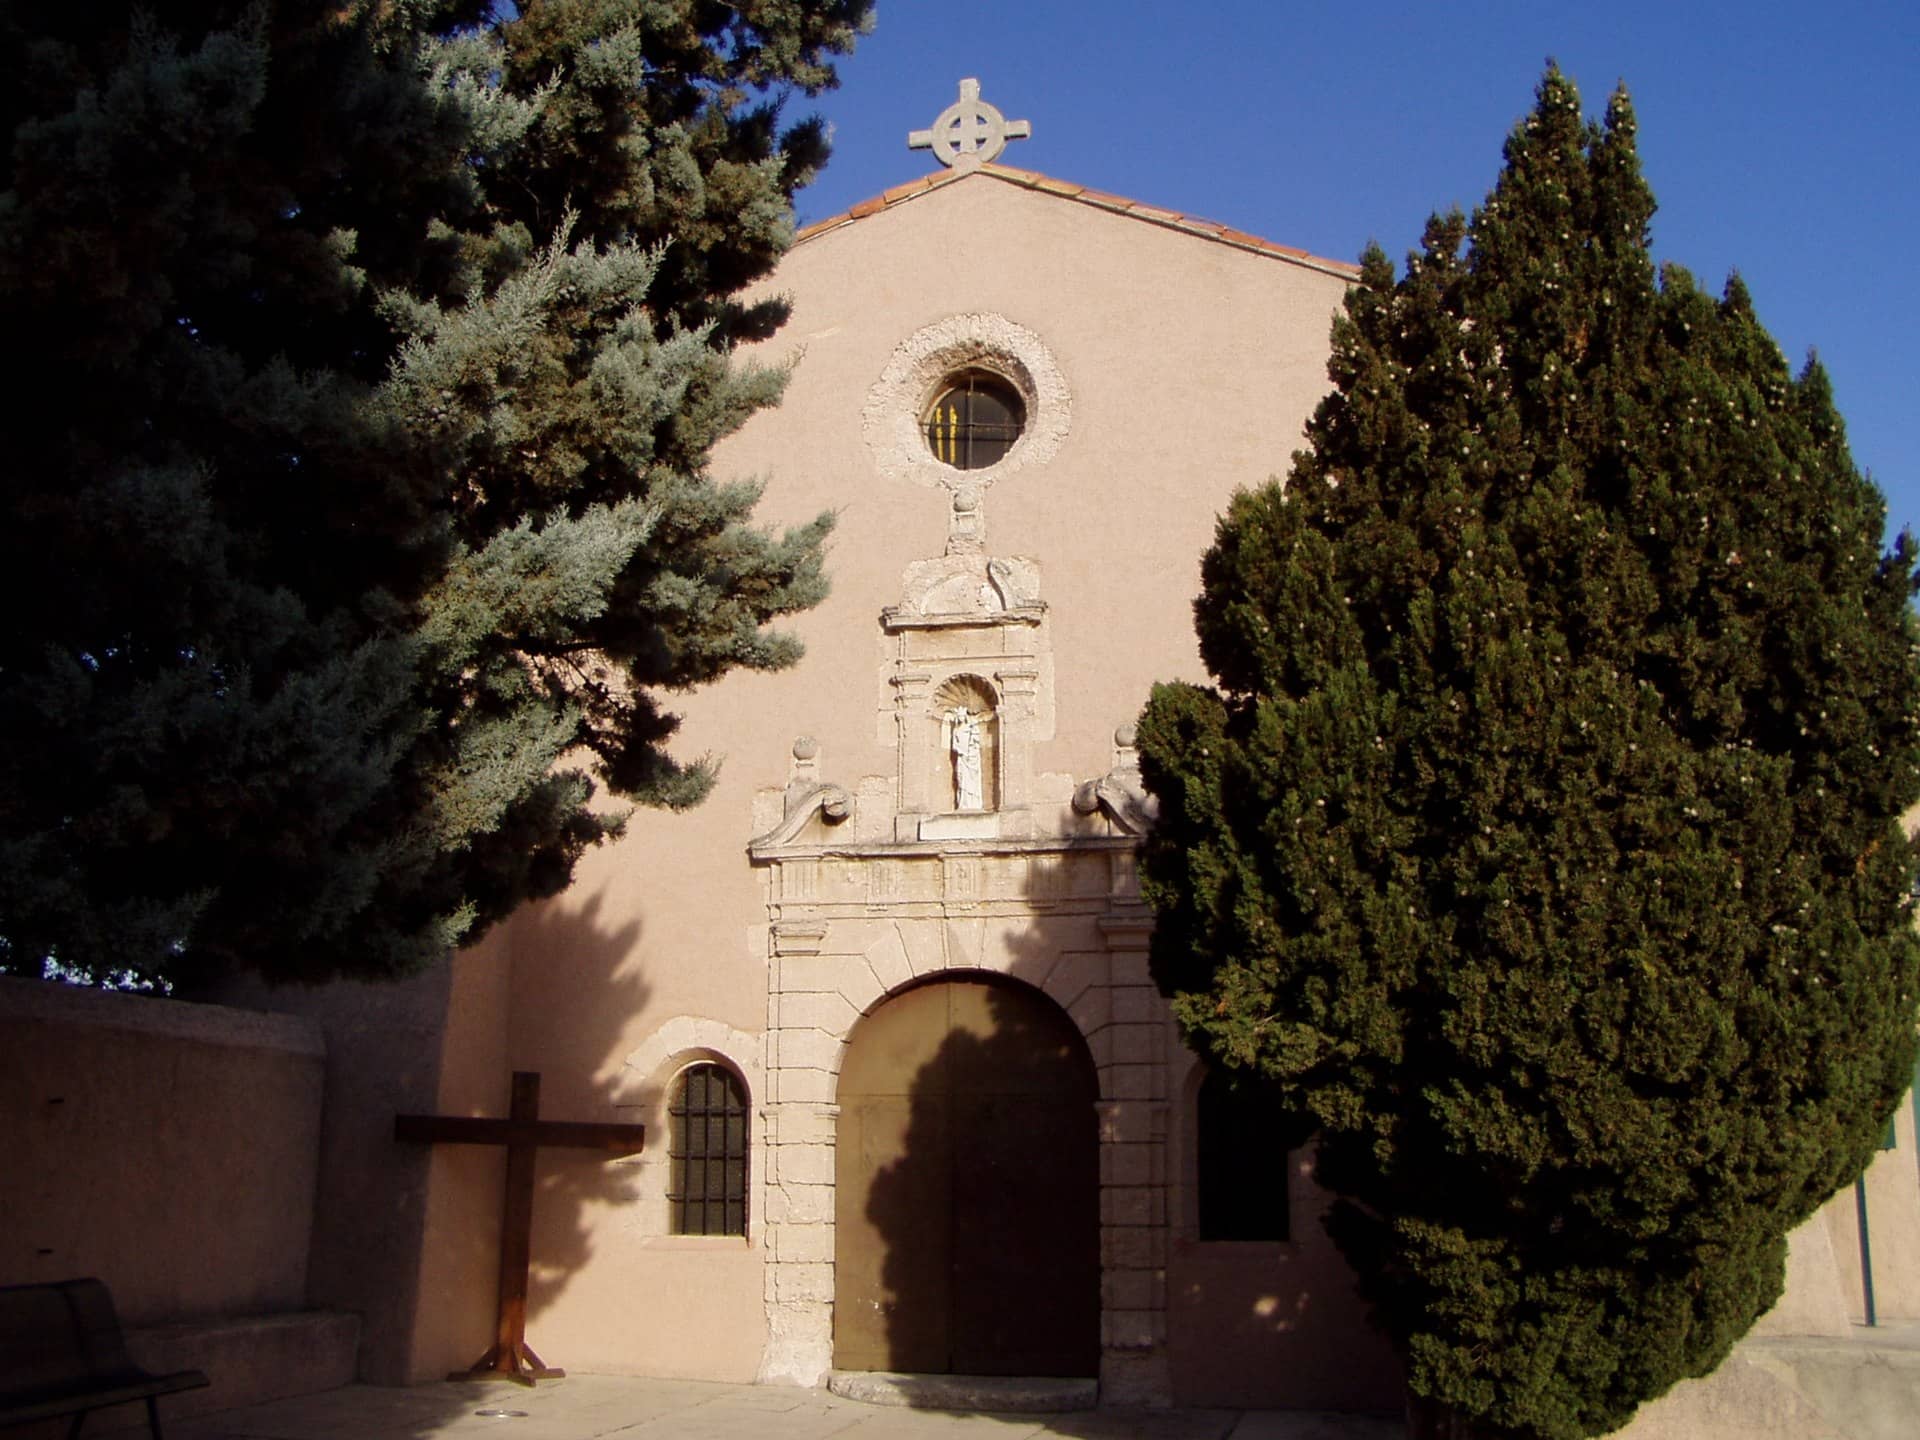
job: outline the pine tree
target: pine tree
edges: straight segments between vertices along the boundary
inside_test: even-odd
[[[719,6],[688,0],[275,0],[153,0],[140,6],[31,6],[0,0],[0,110],[10,142],[0,179],[0,322],[25,365],[12,390],[0,565],[11,622],[0,642],[0,969],[160,984],[245,967],[283,980],[404,973],[477,936],[524,899],[557,892],[583,850],[619,830],[624,812],[591,798],[692,804],[710,780],[706,764],[675,762],[661,692],[795,659],[797,645],[767,624],[820,598],[826,518],[779,537],[751,526],[757,487],[709,475],[712,445],[780,395],[783,375],[733,363],[731,345],[777,327],[781,307],[738,300],[792,238],[792,197],[826,155],[818,121],[781,124],[781,101],[828,87],[872,0]]]
[[[1156,976],[1194,1044],[1218,1063],[1264,1074],[1319,1127],[1318,1176],[1338,1196],[1328,1224],[1405,1361],[1417,1411],[1458,1436],[1567,1437],[1608,1432],[1679,1379],[1708,1372],[1781,1291],[1786,1233],[1865,1166],[1912,1071],[1915,1016],[1914,860],[1899,819],[1920,795],[1912,540],[1882,554],[1883,502],[1852,464],[1826,379],[1815,364],[1792,376],[1736,278],[1716,303],[1675,267],[1655,276],[1633,116],[1624,92],[1590,125],[1569,79],[1549,69],[1491,195],[1471,219],[1436,217],[1401,278],[1375,247],[1333,328],[1332,382],[1286,483],[1235,497],[1206,559],[1196,626],[1215,688],[1157,687],[1140,726],[1143,771],[1162,808],[1145,860]]]

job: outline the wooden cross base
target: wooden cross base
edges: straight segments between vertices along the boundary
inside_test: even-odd
[[[469,1369],[450,1373],[447,1378],[452,1381],[505,1379],[531,1387],[538,1381],[565,1378],[565,1369],[546,1367],[528,1344],[523,1339],[506,1345],[496,1344]]]
[[[402,1142],[503,1145],[507,1159],[501,1226],[495,1343],[470,1370],[454,1373],[449,1379],[508,1379],[531,1387],[537,1380],[563,1378],[564,1370],[545,1366],[525,1341],[536,1153],[542,1145],[594,1150],[613,1156],[640,1153],[645,1133],[640,1125],[544,1121],[539,1118],[539,1073],[513,1072],[510,1112],[506,1119],[404,1115],[395,1117],[395,1139]]]

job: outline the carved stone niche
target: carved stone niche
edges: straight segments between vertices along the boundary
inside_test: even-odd
[[[977,675],[955,675],[935,691],[931,717],[939,727],[940,746],[948,755],[944,808],[955,817],[974,816],[998,810],[1001,791],[998,696],[993,686]]]
[[[882,613],[888,656],[882,702],[897,750],[898,797],[893,836],[896,841],[1023,839],[1033,834],[1032,757],[1034,744],[1052,733],[1052,659],[1037,567],[1028,559],[959,553],[909,566],[903,603]]]

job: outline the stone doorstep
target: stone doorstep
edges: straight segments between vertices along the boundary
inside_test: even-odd
[[[126,1343],[135,1363],[156,1374],[196,1368],[208,1374],[210,1386],[160,1399],[162,1422],[340,1388],[356,1379],[360,1321],[358,1315],[342,1312],[312,1311],[238,1317],[128,1330]],[[123,1427],[145,1429],[144,1403],[99,1412],[88,1424],[89,1435]]]
[[[840,1371],[831,1372],[827,1387],[834,1395],[875,1405],[933,1410],[1012,1414],[1059,1413],[1095,1409],[1098,1399],[1098,1382],[1095,1378],[1015,1377]]]

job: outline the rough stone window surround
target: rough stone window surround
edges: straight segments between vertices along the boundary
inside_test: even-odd
[[[1070,430],[1072,405],[1066,381],[1048,348],[1036,333],[995,312],[952,315],[915,333],[897,347],[868,395],[863,412],[863,434],[879,471],[884,476],[932,488],[985,487],[1052,458]],[[957,376],[970,369],[984,370],[1003,378],[1017,391],[1027,411],[1024,431],[1008,453],[993,465],[963,472],[939,461],[928,449],[923,427],[929,405]]]
[[[614,1098],[624,1117],[647,1126],[647,1145],[641,1155],[624,1162],[637,1177],[632,1224],[650,1248],[734,1248],[759,1245],[764,1203],[765,1112],[761,1097],[766,1093],[760,1038],[704,1017],[678,1016],[666,1022],[625,1058]],[[747,1162],[746,1237],[674,1234],[667,1195],[671,1176],[669,1103],[680,1075],[699,1064],[718,1064],[735,1074],[745,1091],[749,1126]]]

